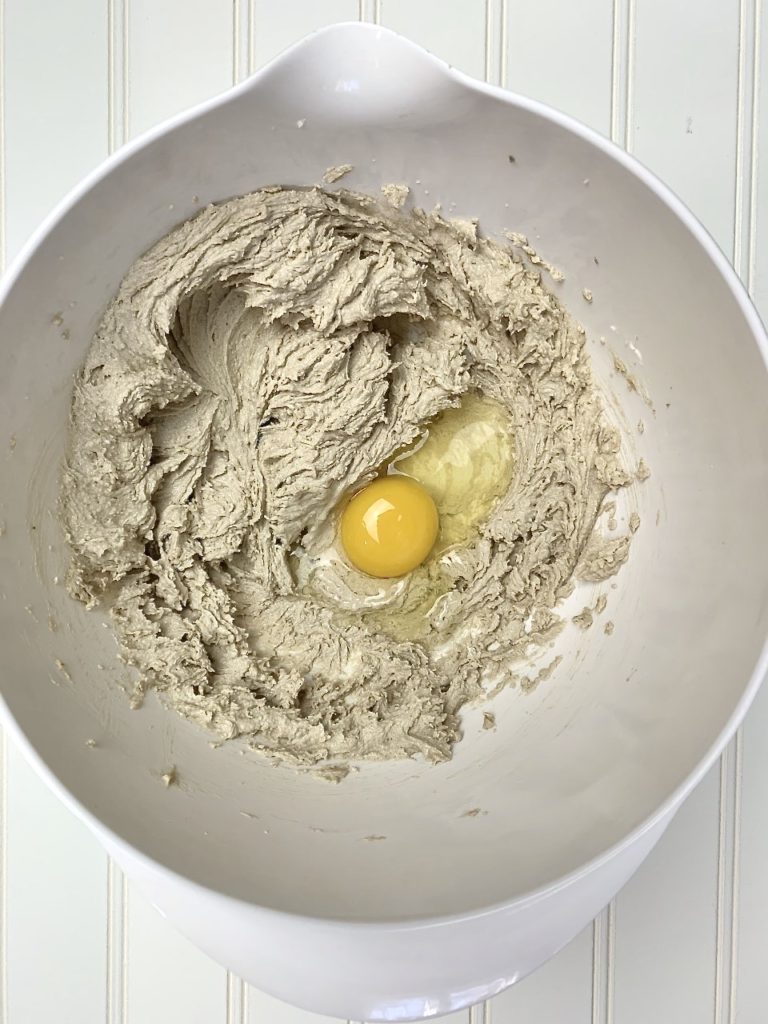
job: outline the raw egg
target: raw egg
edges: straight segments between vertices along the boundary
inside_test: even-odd
[[[417,481],[429,492],[439,512],[440,524],[439,551],[471,540],[510,485],[514,464],[513,434],[509,414],[501,405],[476,392],[464,394],[459,407],[447,409],[428,425],[425,439],[415,447],[397,456],[387,469],[390,474],[402,474]]]
[[[435,544],[439,528],[439,519],[436,505],[427,490],[410,477],[393,475],[376,479],[353,496],[343,511],[340,526],[341,541],[348,559],[359,570],[371,576],[385,578],[402,576],[418,567],[427,557]]]

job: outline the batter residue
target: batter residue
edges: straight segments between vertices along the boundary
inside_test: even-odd
[[[131,267],[104,316],[75,387],[68,459],[62,484],[62,515],[73,555],[68,585],[77,599],[109,607],[124,656],[140,673],[137,696],[154,686],[174,709],[225,737],[241,736],[280,759],[301,763],[424,756],[435,761],[448,758],[460,734],[459,709],[505,676],[561,626],[554,607],[578,576],[595,581],[616,571],[628,555],[629,537],[602,538],[594,526],[604,495],[631,479],[619,460],[620,437],[605,421],[585,349],[585,334],[541,283],[539,274],[511,250],[479,236],[476,226],[347,192],[270,188],[208,208],[167,235]],[[497,496],[486,478],[482,520],[436,547],[425,566],[397,580],[373,579],[326,552],[335,550],[338,517],[346,499],[421,438],[443,411],[480,401],[502,410],[512,430],[510,476]],[[418,630],[399,629],[398,610],[418,609]]]

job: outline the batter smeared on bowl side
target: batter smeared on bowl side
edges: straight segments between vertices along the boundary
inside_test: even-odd
[[[619,460],[619,437],[604,419],[580,328],[514,252],[479,236],[475,225],[417,211],[405,212],[361,194],[272,188],[210,207],[166,236],[132,266],[102,321],[75,387],[68,459],[62,485],[62,516],[73,554],[68,584],[74,597],[109,608],[125,659],[140,672],[137,697],[153,686],[173,708],[224,737],[242,736],[279,758],[312,765],[331,759],[449,758],[459,734],[459,709],[517,666],[560,628],[555,606],[576,577],[604,579],[627,559],[629,538],[603,539],[594,528],[606,492],[630,481]],[[391,579],[369,575],[346,558],[337,533],[348,499],[389,468],[420,481],[436,501],[443,533],[414,570]],[[439,455],[461,417],[509,425],[504,457],[497,478],[479,450],[463,460]],[[481,513],[463,516],[440,472],[440,457],[454,468],[454,485],[482,498]]]

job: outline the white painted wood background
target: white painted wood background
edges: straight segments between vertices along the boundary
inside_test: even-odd
[[[468,73],[534,96],[573,114],[626,147],[664,178],[697,213],[727,253],[768,317],[768,76],[760,77],[761,47],[768,47],[768,11],[759,0],[35,0],[0,0],[3,61],[0,133],[1,247],[8,259],[62,194],[124,139],[239,80],[300,36],[326,23],[357,18],[381,23],[409,35]],[[458,1024],[763,1024],[768,1020],[768,692],[764,693],[723,759],[689,800],[652,856],[608,910],[554,961],[488,1005],[453,1017]],[[0,811],[0,1024],[322,1024],[323,1019],[291,1009],[243,985],[181,939],[125,882],[87,831],[51,796],[9,744],[3,749]]]

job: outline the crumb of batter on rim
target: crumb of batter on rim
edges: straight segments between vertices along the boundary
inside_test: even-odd
[[[389,183],[382,186],[380,190],[385,200],[396,209],[401,209],[405,203],[410,193],[409,185],[393,183]]]
[[[572,622],[583,630],[589,629],[593,623],[593,615],[592,611],[589,607],[585,606],[580,613],[572,617]]]
[[[505,235],[512,245],[520,250],[525,254],[532,265],[538,266],[547,271],[554,282],[559,283],[565,280],[565,274],[552,264],[540,256],[530,243],[526,235],[516,232],[505,232]]]
[[[353,165],[347,163],[334,166],[328,167],[322,176],[324,183],[331,184],[339,180],[353,170]]]
[[[585,287],[582,291],[582,295],[585,301],[589,303],[593,303],[593,294],[591,290]]]
[[[496,717],[494,713],[490,712],[485,712],[483,716],[483,722],[482,726],[483,730],[490,730],[495,729],[496,725]]]
[[[67,680],[71,682],[72,678],[70,673],[65,663],[61,659],[57,658],[55,660],[55,665],[57,669]]]
[[[350,773],[352,769],[348,764],[337,764],[335,765],[328,765],[313,769],[312,773],[317,777],[329,782],[338,783],[344,780]]]
[[[178,772],[176,766],[172,764],[166,771],[161,774],[161,780],[167,788],[178,785],[179,781]]]
[[[642,482],[648,479],[651,474],[650,470],[644,459],[640,457],[637,467],[635,476],[638,481]]]
[[[616,538],[606,538],[593,534],[588,541],[579,564],[576,569],[576,579],[585,582],[602,582],[614,575],[627,560],[629,556],[631,537],[627,536]]]
[[[614,625],[613,621],[608,620],[605,624],[604,629],[604,634],[609,636],[613,634],[614,630]]]
[[[637,394],[648,408],[655,412],[654,405],[647,390],[644,386],[635,376],[630,370],[625,362],[616,354],[612,352],[614,368],[616,372],[624,378],[629,390]]]
[[[641,521],[639,514],[636,512],[632,512],[630,516],[628,524],[630,532],[634,535],[640,527]]]
[[[545,666],[532,678],[523,677],[520,682],[521,690],[525,693],[532,693],[540,683],[549,679],[563,659],[562,655],[557,655],[552,662]]]

